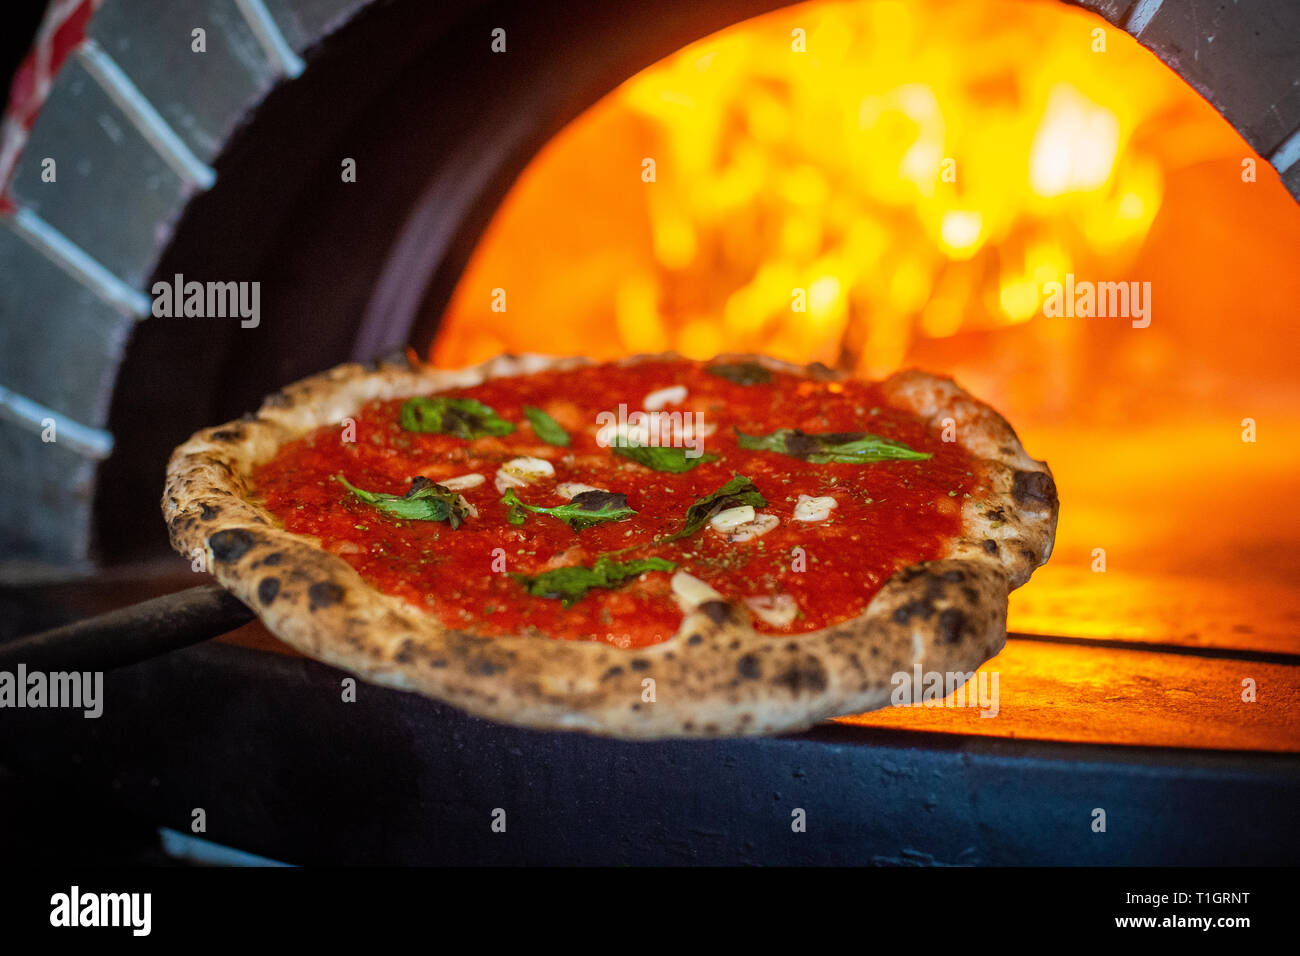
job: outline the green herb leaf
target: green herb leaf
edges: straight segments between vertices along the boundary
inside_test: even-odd
[[[635,511],[628,506],[625,494],[595,490],[579,493],[566,505],[551,507],[530,505],[520,500],[513,489],[508,489],[500,501],[509,507],[508,521],[519,526],[526,521],[525,510],[549,515],[565,522],[576,532],[604,522],[624,520],[635,515]]]
[[[757,508],[765,507],[768,503],[756,487],[751,479],[742,475],[735,475],[732,479],[715,491],[700,498],[689,507],[686,514],[686,521],[682,529],[670,536],[667,540],[677,540],[695,533],[713,516],[726,509],[748,505]]]
[[[542,409],[529,405],[523,405],[523,411],[538,437],[548,444],[564,447],[570,446],[570,437],[567,431],[552,417]]]
[[[461,496],[442,485],[422,476],[415,477],[408,492],[403,496],[365,491],[352,485],[341,474],[334,477],[360,500],[389,515],[408,520],[435,521],[447,521],[452,529],[457,529],[468,513],[468,509],[461,501]]]
[[[715,491],[698,499],[687,510],[685,523],[682,528],[672,534],[652,542],[640,542],[606,553],[606,555],[617,555],[637,550],[655,544],[663,544],[683,539],[695,533],[716,514],[728,508],[749,505],[756,508],[765,507],[768,503],[749,478],[741,475],[734,475],[732,479]]]
[[[653,470],[678,474],[684,473],[691,470],[701,463],[717,460],[718,455],[704,454],[693,458],[687,457],[685,448],[662,446],[646,446],[631,444],[616,443],[610,447],[614,452]]]
[[[505,436],[516,430],[513,424],[499,417],[492,408],[474,399],[439,396],[429,397],[416,396],[404,402],[400,411],[400,425],[406,431],[447,434],[470,440],[490,436]]]
[[[769,369],[755,362],[744,362],[740,363],[720,363],[708,366],[704,369],[709,373],[721,377],[738,385],[747,386],[770,383],[772,375]]]
[[[930,453],[917,452],[901,442],[866,433],[841,433],[807,434],[797,429],[781,429],[762,436],[748,435],[736,429],[739,447],[746,449],[772,451],[820,464],[831,463],[865,464],[889,460],[918,460],[932,458]]]
[[[582,598],[593,588],[614,589],[631,579],[649,571],[674,571],[677,564],[660,558],[639,559],[621,562],[602,556],[590,567],[578,565],[554,569],[535,576],[511,573],[512,577],[532,596],[560,600],[566,608]]]

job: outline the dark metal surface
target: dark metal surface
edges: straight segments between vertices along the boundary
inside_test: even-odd
[[[796,737],[708,742],[632,743],[492,726],[421,697],[362,684],[348,703],[342,672],[305,660],[211,642],[106,675],[103,717],[84,720],[78,712],[10,710],[0,724],[0,761],[25,778],[96,805],[122,808],[136,819],[189,832],[194,809],[205,810],[207,839],[291,863],[816,863],[888,865],[989,864],[1279,864],[1300,862],[1300,823],[1293,810],[1300,783],[1300,760],[1290,756],[1034,743],[830,725]],[[792,813],[806,812],[806,832],[793,832]],[[491,829],[497,809],[505,811],[506,832]],[[1106,813],[1106,832],[1093,831],[1096,809]]]
[[[31,670],[103,670],[124,666],[216,637],[252,620],[254,613],[220,585],[208,584],[170,594],[53,629],[0,642],[0,669],[11,669],[21,662]]]

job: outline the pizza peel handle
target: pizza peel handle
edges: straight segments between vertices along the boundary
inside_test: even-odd
[[[253,611],[219,585],[209,583],[43,632],[0,642],[0,669],[12,670],[20,663],[32,670],[106,670],[134,663],[219,636],[253,619]]]

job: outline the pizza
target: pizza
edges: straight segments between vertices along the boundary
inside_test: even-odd
[[[1059,508],[1048,465],[1030,458],[1004,418],[945,377],[905,370],[877,383],[746,354],[698,362],[667,354],[605,363],[530,355],[500,357],[475,367],[450,371],[407,359],[338,367],[273,393],[255,415],[194,434],[170,458],[162,506],[174,547],[185,557],[204,556],[207,568],[288,645],[377,684],[416,691],[496,722],[634,738],[771,734],[888,705],[894,675],[915,669],[970,675],[1005,642],[1007,596],[1050,556]]]

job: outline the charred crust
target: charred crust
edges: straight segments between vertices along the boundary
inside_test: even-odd
[[[928,598],[918,598],[903,604],[894,610],[893,619],[896,623],[903,625],[908,624],[914,616],[928,621],[934,614],[936,610],[932,600]]]
[[[811,379],[819,381],[832,381],[841,378],[841,374],[818,361],[805,366],[805,376]]]
[[[222,442],[240,442],[244,440],[246,436],[245,430],[241,427],[236,427],[227,429],[220,429],[212,432],[210,436],[213,441]]]
[[[699,605],[697,609],[715,624],[722,624],[731,619],[733,611],[732,607],[728,602],[720,600],[710,600]]]
[[[237,528],[217,531],[208,538],[208,544],[216,561],[226,563],[232,563],[237,561],[245,555],[257,542],[257,536],[246,529]]]
[[[1046,472],[1017,470],[1014,475],[1011,493],[1014,501],[1023,506],[1039,506],[1049,509],[1056,509],[1058,505],[1057,490],[1052,476]]]
[[[1028,548],[1021,548],[1019,553],[1030,565],[1037,565],[1037,556],[1036,552]]]
[[[985,538],[982,544],[983,549],[987,554],[995,556],[998,554],[999,548],[997,541],[991,538]]]
[[[995,522],[1006,522],[1006,516],[1003,507],[998,507],[987,510],[983,515],[989,520]]]
[[[966,615],[962,610],[955,608],[947,608],[939,614],[936,632],[936,638],[943,644],[951,645],[959,642],[966,625]]]
[[[762,667],[760,658],[751,652],[740,657],[737,661],[737,672],[740,677],[746,679],[757,679],[761,677]]]
[[[201,504],[200,517],[202,521],[211,521],[220,514],[220,508],[211,506],[206,503]]]
[[[394,655],[393,660],[397,663],[408,663],[413,659],[415,645],[414,641],[408,638],[402,644],[398,650]]]
[[[804,658],[772,678],[771,684],[789,690],[791,694],[797,697],[805,693],[820,693],[826,689],[828,682],[826,671],[820,660],[813,658]]]
[[[625,669],[618,665],[613,665],[602,676],[602,680],[607,680],[615,678],[623,674]]]
[[[650,669],[651,665],[649,661],[642,658],[633,658],[630,662],[631,669],[635,671],[644,671]]]
[[[332,606],[340,602],[344,595],[344,589],[334,582],[325,581],[313,583],[308,589],[309,610],[314,612],[320,609]]]
[[[703,636],[698,633],[692,633],[687,639],[686,643],[691,646],[695,646],[701,644],[704,640]]]
[[[272,552],[264,557],[261,562],[264,566],[278,566],[283,562],[284,556],[282,552]]]
[[[264,605],[268,605],[274,601],[278,594],[280,589],[280,583],[279,579],[273,576],[268,576],[261,579],[258,585],[257,592],[259,602]]]

